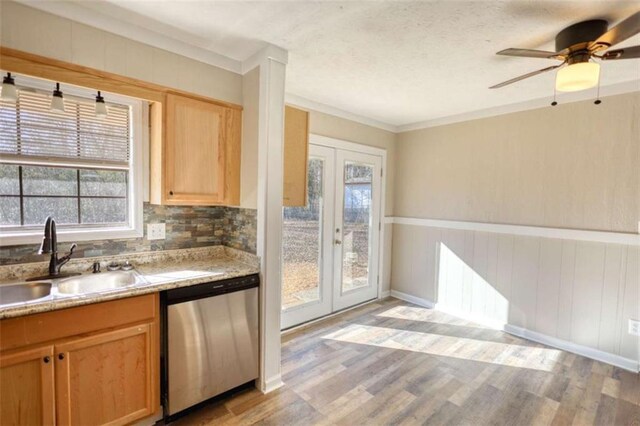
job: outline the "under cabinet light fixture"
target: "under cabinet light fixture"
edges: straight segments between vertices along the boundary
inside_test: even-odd
[[[105,118],[108,114],[108,110],[105,103],[104,97],[102,96],[100,91],[97,91],[95,110],[95,115],[100,118]]]
[[[61,92],[60,88],[60,84],[56,82],[56,86],[53,92],[53,94],[50,109],[52,111],[65,113],[65,109],[62,90]]]
[[[17,91],[14,78],[10,75],[12,74],[8,72],[6,76],[3,79],[2,86],[2,90],[0,94],[1,99],[6,101],[17,102]]]

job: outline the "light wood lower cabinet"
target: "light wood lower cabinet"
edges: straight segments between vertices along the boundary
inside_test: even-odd
[[[142,324],[75,340],[56,346],[56,365],[55,369],[58,424],[82,425],[97,424],[124,424],[151,415],[155,409],[152,405],[152,373],[151,324]]]
[[[7,425],[57,424],[62,425],[117,425],[128,424],[151,415],[159,408],[159,301],[156,294],[30,316],[0,321],[0,332],[6,331],[9,338],[2,341],[2,347],[12,347],[12,340],[18,342],[42,339],[39,330],[29,330],[29,324],[37,323],[60,330],[63,322],[68,326],[65,335],[43,345],[0,351],[0,424]],[[122,324],[100,330],[101,325],[112,325],[119,311]],[[77,321],[79,335],[72,335],[75,328],[69,327],[68,320]],[[95,330],[86,334],[86,322],[95,322]],[[22,336],[14,330],[27,326]],[[127,311],[134,307],[140,308],[137,312]]]
[[[48,345],[24,350],[15,351],[0,356],[0,424],[5,425],[50,425],[55,423],[54,372],[54,349],[53,345]]]

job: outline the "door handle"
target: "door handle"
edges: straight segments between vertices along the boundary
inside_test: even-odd
[[[342,241],[338,239],[335,239],[334,242],[335,245],[341,245]]]

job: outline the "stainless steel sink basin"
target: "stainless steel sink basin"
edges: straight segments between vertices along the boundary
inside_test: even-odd
[[[58,293],[67,294],[80,294],[98,292],[112,290],[133,285],[140,281],[139,275],[134,271],[110,271],[106,272],[79,276],[62,280],[57,283]]]
[[[4,305],[21,302],[25,302],[34,300],[49,296],[51,292],[52,282],[29,282],[27,283],[20,283],[0,286],[0,304]]]

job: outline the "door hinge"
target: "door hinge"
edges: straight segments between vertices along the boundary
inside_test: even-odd
[[[379,222],[379,231],[381,231],[381,222]]]
[[[381,167],[381,175],[379,176],[383,177],[383,170]]]

